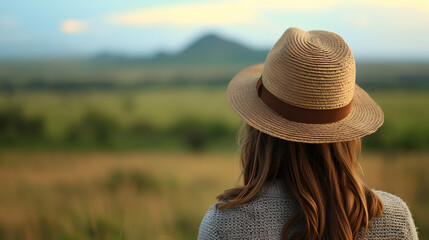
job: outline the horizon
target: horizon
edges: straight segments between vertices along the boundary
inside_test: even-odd
[[[43,61],[56,60],[89,59],[104,55],[110,55],[114,57],[123,57],[132,59],[135,58],[143,58],[149,60],[161,54],[165,54],[171,56],[177,55],[181,53],[203,39],[209,36],[218,38],[221,41],[226,41],[235,43],[254,51],[269,51],[271,48],[256,48],[238,40],[230,39],[214,32],[207,32],[190,41],[181,48],[175,51],[167,51],[161,50],[157,52],[149,53],[133,53],[121,51],[109,50],[100,50],[100,51],[88,54],[76,54],[62,55],[58,54],[41,56],[26,56],[4,57],[0,55],[0,61]],[[379,62],[416,62],[416,63],[429,61],[429,56],[424,57],[400,56],[358,56],[354,55],[357,62],[372,62],[370,61]]]

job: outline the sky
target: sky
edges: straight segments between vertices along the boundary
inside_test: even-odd
[[[237,41],[256,49],[269,49],[278,39],[288,27],[297,27],[306,30],[326,30],[336,32],[344,38],[351,48],[356,58],[380,58],[429,59],[429,0],[267,0],[159,0],[153,1],[118,0],[0,0],[0,58],[24,58],[82,56],[89,56],[102,52],[109,52],[133,55],[151,55],[159,52],[176,53],[204,34],[214,33],[225,38]]]

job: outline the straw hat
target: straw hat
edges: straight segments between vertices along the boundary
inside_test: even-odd
[[[268,54],[265,63],[258,64],[247,68],[238,73],[229,83],[227,91],[228,101],[235,112],[247,123],[258,130],[275,137],[295,142],[314,143],[326,143],[348,141],[373,133],[383,124],[384,114],[379,105],[361,88],[355,82],[355,62],[352,52],[344,40],[337,34],[326,31],[306,31],[296,28],[289,28],[272,48]]]

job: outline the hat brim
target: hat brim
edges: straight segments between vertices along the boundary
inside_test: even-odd
[[[247,68],[238,73],[230,82],[227,89],[228,102],[235,112],[249,125],[269,135],[282,139],[296,142],[311,143],[327,143],[348,141],[362,137],[373,133],[383,124],[384,118],[384,114],[380,106],[361,88],[356,83],[354,94],[352,110],[347,117],[337,122],[325,124],[312,124],[295,122],[282,117],[270,108],[258,97],[256,89],[256,84],[261,75],[264,64],[262,63]]]

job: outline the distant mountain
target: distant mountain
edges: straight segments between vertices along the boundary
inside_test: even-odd
[[[213,62],[263,62],[268,54],[268,51],[259,51],[251,49],[236,42],[229,40],[224,39],[212,34],[203,37],[199,39],[185,49],[179,54],[176,57],[183,61],[192,62],[198,62],[202,61]]]
[[[182,51],[176,54],[170,54],[160,53],[152,57],[129,57],[125,55],[105,52],[94,57],[93,60],[100,62],[134,62],[152,64],[197,64],[234,63],[256,63],[265,61],[266,55],[268,54],[268,50],[255,50],[236,42],[222,38],[213,34],[209,34],[200,38],[191,44]]]

